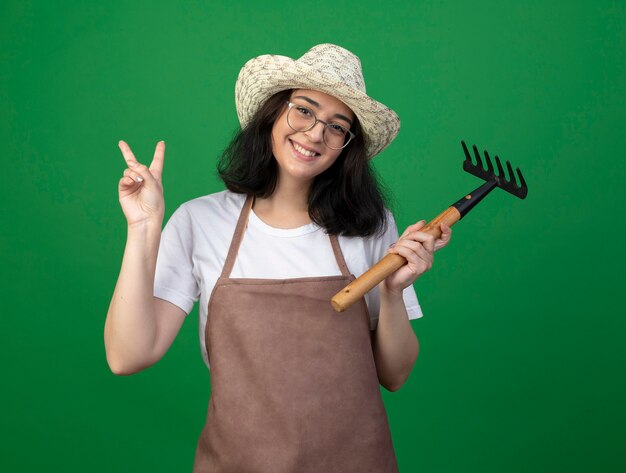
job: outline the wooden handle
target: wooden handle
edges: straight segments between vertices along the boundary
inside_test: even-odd
[[[331,299],[331,303],[334,309],[339,312],[343,312],[387,277],[401,267],[407,262],[405,258],[397,254],[388,254],[370,269],[339,292]],[[461,215],[455,207],[449,207],[420,230],[430,234],[439,239],[441,235],[440,223],[444,223],[451,227],[461,218]]]

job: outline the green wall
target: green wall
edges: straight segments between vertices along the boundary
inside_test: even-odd
[[[412,325],[421,342],[421,355],[407,384],[398,393],[384,393],[401,470],[407,472],[625,472],[626,408],[624,285],[623,188],[626,151],[626,4],[621,1],[434,1],[288,2],[110,2],[5,0],[0,7],[1,283],[0,345],[2,353],[0,470],[15,472],[56,471],[189,471],[206,410],[209,376],[200,358],[195,309],[168,354],[155,366],[133,377],[116,377],[107,370],[103,344],[103,325],[125,243],[125,223],[117,201],[117,183],[124,167],[116,142],[127,139],[140,159],[148,161],[157,140],[167,140],[165,179],[167,216],[185,200],[223,189],[214,172],[216,158],[235,129],[234,84],[239,68],[252,56],[269,53],[298,57],[315,43],[334,42],[355,51],[362,60],[369,93],[399,112],[403,127],[397,140],[373,162],[394,197],[393,206],[400,226],[434,216],[481,181],[461,170],[461,138],[491,151],[521,167],[531,190],[525,202],[497,190],[454,229],[452,245],[437,254],[434,268],[415,284],[426,316]]]

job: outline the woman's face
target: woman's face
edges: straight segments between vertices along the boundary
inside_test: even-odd
[[[328,147],[323,140],[324,124],[319,121],[312,129],[305,131],[294,131],[287,122],[288,107],[286,106],[275,122],[272,131],[272,149],[279,168],[279,185],[287,179],[296,181],[301,184],[309,185],[315,177],[323,172],[331,166],[342,152]],[[290,99],[292,103],[306,107],[312,111],[318,119],[326,123],[335,123],[350,129],[355,116],[350,108],[338,99],[322,92],[305,89],[293,90]]]

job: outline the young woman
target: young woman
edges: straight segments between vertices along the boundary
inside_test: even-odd
[[[236,86],[236,106],[242,129],[224,153],[218,168],[228,190],[187,202],[174,213],[161,234],[164,206],[161,178],[166,144],[159,141],[150,168],[138,162],[126,142],[119,143],[128,167],[119,183],[120,202],[128,224],[127,246],[105,325],[106,358],[114,374],[132,374],[157,362],[168,349],[195,302],[200,299],[200,339],[203,356],[211,371],[211,394],[206,425],[198,443],[193,471],[230,472],[394,472],[397,467],[379,384],[392,391],[402,387],[418,355],[418,343],[408,320],[422,315],[411,283],[432,266],[434,251],[449,243],[451,229],[443,225],[440,240],[419,231],[424,221],[408,227],[399,240],[393,217],[385,208],[368,160],[384,149],[398,133],[399,120],[393,111],[367,96],[358,57],[341,47],[326,44],[315,46],[298,60],[272,55],[257,56],[242,67]],[[399,253],[409,261],[345,313],[335,313],[328,302],[333,295],[389,252]]]

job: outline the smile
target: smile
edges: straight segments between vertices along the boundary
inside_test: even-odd
[[[296,152],[304,157],[309,158],[311,158],[319,156],[321,154],[314,151],[311,151],[306,149],[294,142],[290,140],[290,142],[293,148]]]

